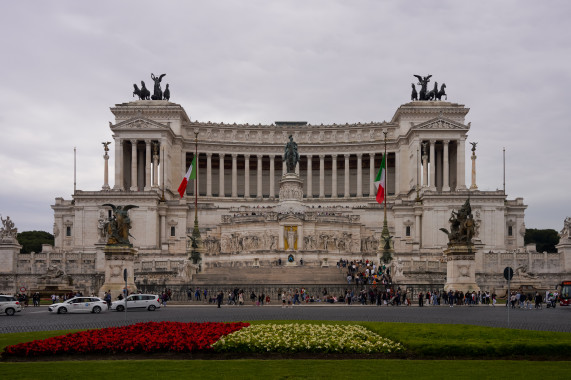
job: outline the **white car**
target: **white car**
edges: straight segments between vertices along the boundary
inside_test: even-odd
[[[19,302],[14,296],[8,295],[0,295],[0,314],[4,313],[9,316],[13,316],[16,312],[21,312],[22,308]]]
[[[136,309],[145,309],[151,311],[153,311],[161,306],[161,302],[158,295],[144,294],[132,294],[127,297],[127,310]],[[120,311],[120,312],[125,310],[125,299],[113,302],[110,309],[113,310]]]
[[[60,303],[53,304],[49,306],[49,312],[55,312],[59,314],[70,313],[99,313],[103,311],[107,311],[108,307],[107,303],[103,299],[96,297],[75,297]]]

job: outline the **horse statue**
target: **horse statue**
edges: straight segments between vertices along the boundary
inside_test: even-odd
[[[439,83],[435,82],[434,87],[435,88],[426,94],[426,99],[424,100],[434,100],[438,91],[438,84]]]
[[[169,84],[166,84],[166,87],[163,94],[163,98],[168,101],[170,100],[170,93]]]
[[[289,135],[289,139],[290,141],[286,143],[283,159],[286,163],[287,173],[294,173],[298,161],[300,157],[297,148],[297,143],[294,142],[292,135]]]
[[[445,96],[445,100],[447,100],[447,93],[446,95],[445,90],[446,86],[444,82],[441,87],[440,91],[437,92],[436,97],[439,100],[441,100],[441,97],[444,96]]]
[[[146,88],[145,83],[144,81],[141,81],[140,98],[142,100],[150,100],[150,91]]]
[[[415,101],[418,100],[418,94],[415,87],[414,83],[411,83],[412,89],[411,97],[411,101]]]
[[[419,80],[418,85],[421,85],[421,89],[419,95],[419,100],[427,100],[426,96],[427,92],[427,85],[432,75],[429,75],[425,77],[423,77],[419,75],[412,75],[414,76]]]
[[[134,88],[133,94],[133,98],[136,94],[139,98],[139,100],[143,99],[141,97],[141,92],[137,85],[138,84],[133,84]]]

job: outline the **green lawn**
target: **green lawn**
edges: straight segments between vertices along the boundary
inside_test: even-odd
[[[137,361],[118,360],[113,361],[34,362],[30,363],[0,363],[0,372],[5,379],[107,379],[179,379],[183,378],[214,379],[362,379],[370,378],[405,379],[501,379],[558,379],[570,378],[571,362],[490,361],[468,360],[445,361],[437,360],[231,360],[227,361],[207,360],[149,360]]]
[[[522,378],[569,378],[571,367],[571,334],[457,325],[368,322],[359,322],[363,325],[385,337],[401,342],[414,357],[428,360],[393,359],[299,360],[90,360],[59,361],[29,362],[0,362],[0,373],[3,378],[34,379],[87,379],[91,378],[124,379],[126,375],[132,378],[214,378],[221,379],[266,378],[273,379],[277,378],[352,379],[367,377],[431,379],[451,378],[456,379],[479,378],[507,379]],[[7,345],[64,334],[75,330],[6,334],[0,335],[0,351]],[[351,324],[357,322],[304,321],[304,323]],[[264,321],[255,323],[291,323],[292,321]],[[477,360],[483,358],[519,359],[515,360]],[[444,358],[460,360],[439,360]]]

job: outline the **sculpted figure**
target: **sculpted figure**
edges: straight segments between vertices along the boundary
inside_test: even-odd
[[[449,239],[449,243],[455,244],[459,243],[466,244],[471,244],[475,231],[475,222],[472,213],[469,200],[468,198],[464,204],[457,213],[452,211],[449,221],[452,229],[449,231],[444,228],[440,228],[440,230],[447,234]]]
[[[151,97],[152,100],[162,100],[163,98],[163,93],[160,85],[162,78],[167,74],[162,74],[158,77],[154,76],[153,72],[152,74],[151,72],[151,77],[154,82],[154,91],[152,96]],[[169,92],[169,96],[170,98],[170,94]]]
[[[286,143],[285,148],[283,159],[286,163],[287,173],[294,173],[295,171],[296,165],[300,157],[298,151],[297,144],[293,140],[293,136],[289,134],[289,142]]]
[[[17,236],[17,229],[12,221],[8,215],[6,219],[3,219],[0,215],[0,219],[2,222],[2,228],[0,231],[0,237],[4,239],[5,238],[11,238],[15,239]]]
[[[430,81],[430,79],[432,75],[429,75],[425,77],[423,77],[419,75],[414,75],[418,80],[418,85],[422,86],[420,92],[419,96],[419,100],[427,100],[427,85]]]
[[[120,206],[116,206],[112,204],[105,204],[102,206],[110,206],[113,210],[113,216],[107,221],[106,226],[108,238],[107,244],[112,245],[127,245],[131,246],[129,240],[131,225],[131,221],[128,215],[128,211],[133,208],[138,208],[138,206],[132,205]]]

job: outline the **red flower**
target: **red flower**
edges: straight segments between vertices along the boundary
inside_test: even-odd
[[[2,354],[4,357],[15,356],[29,357],[33,356],[67,354],[145,352],[143,353],[166,352],[192,352],[211,349],[211,345],[221,337],[249,326],[249,323],[217,323],[147,322],[121,327],[115,327],[84,331],[5,347]]]

